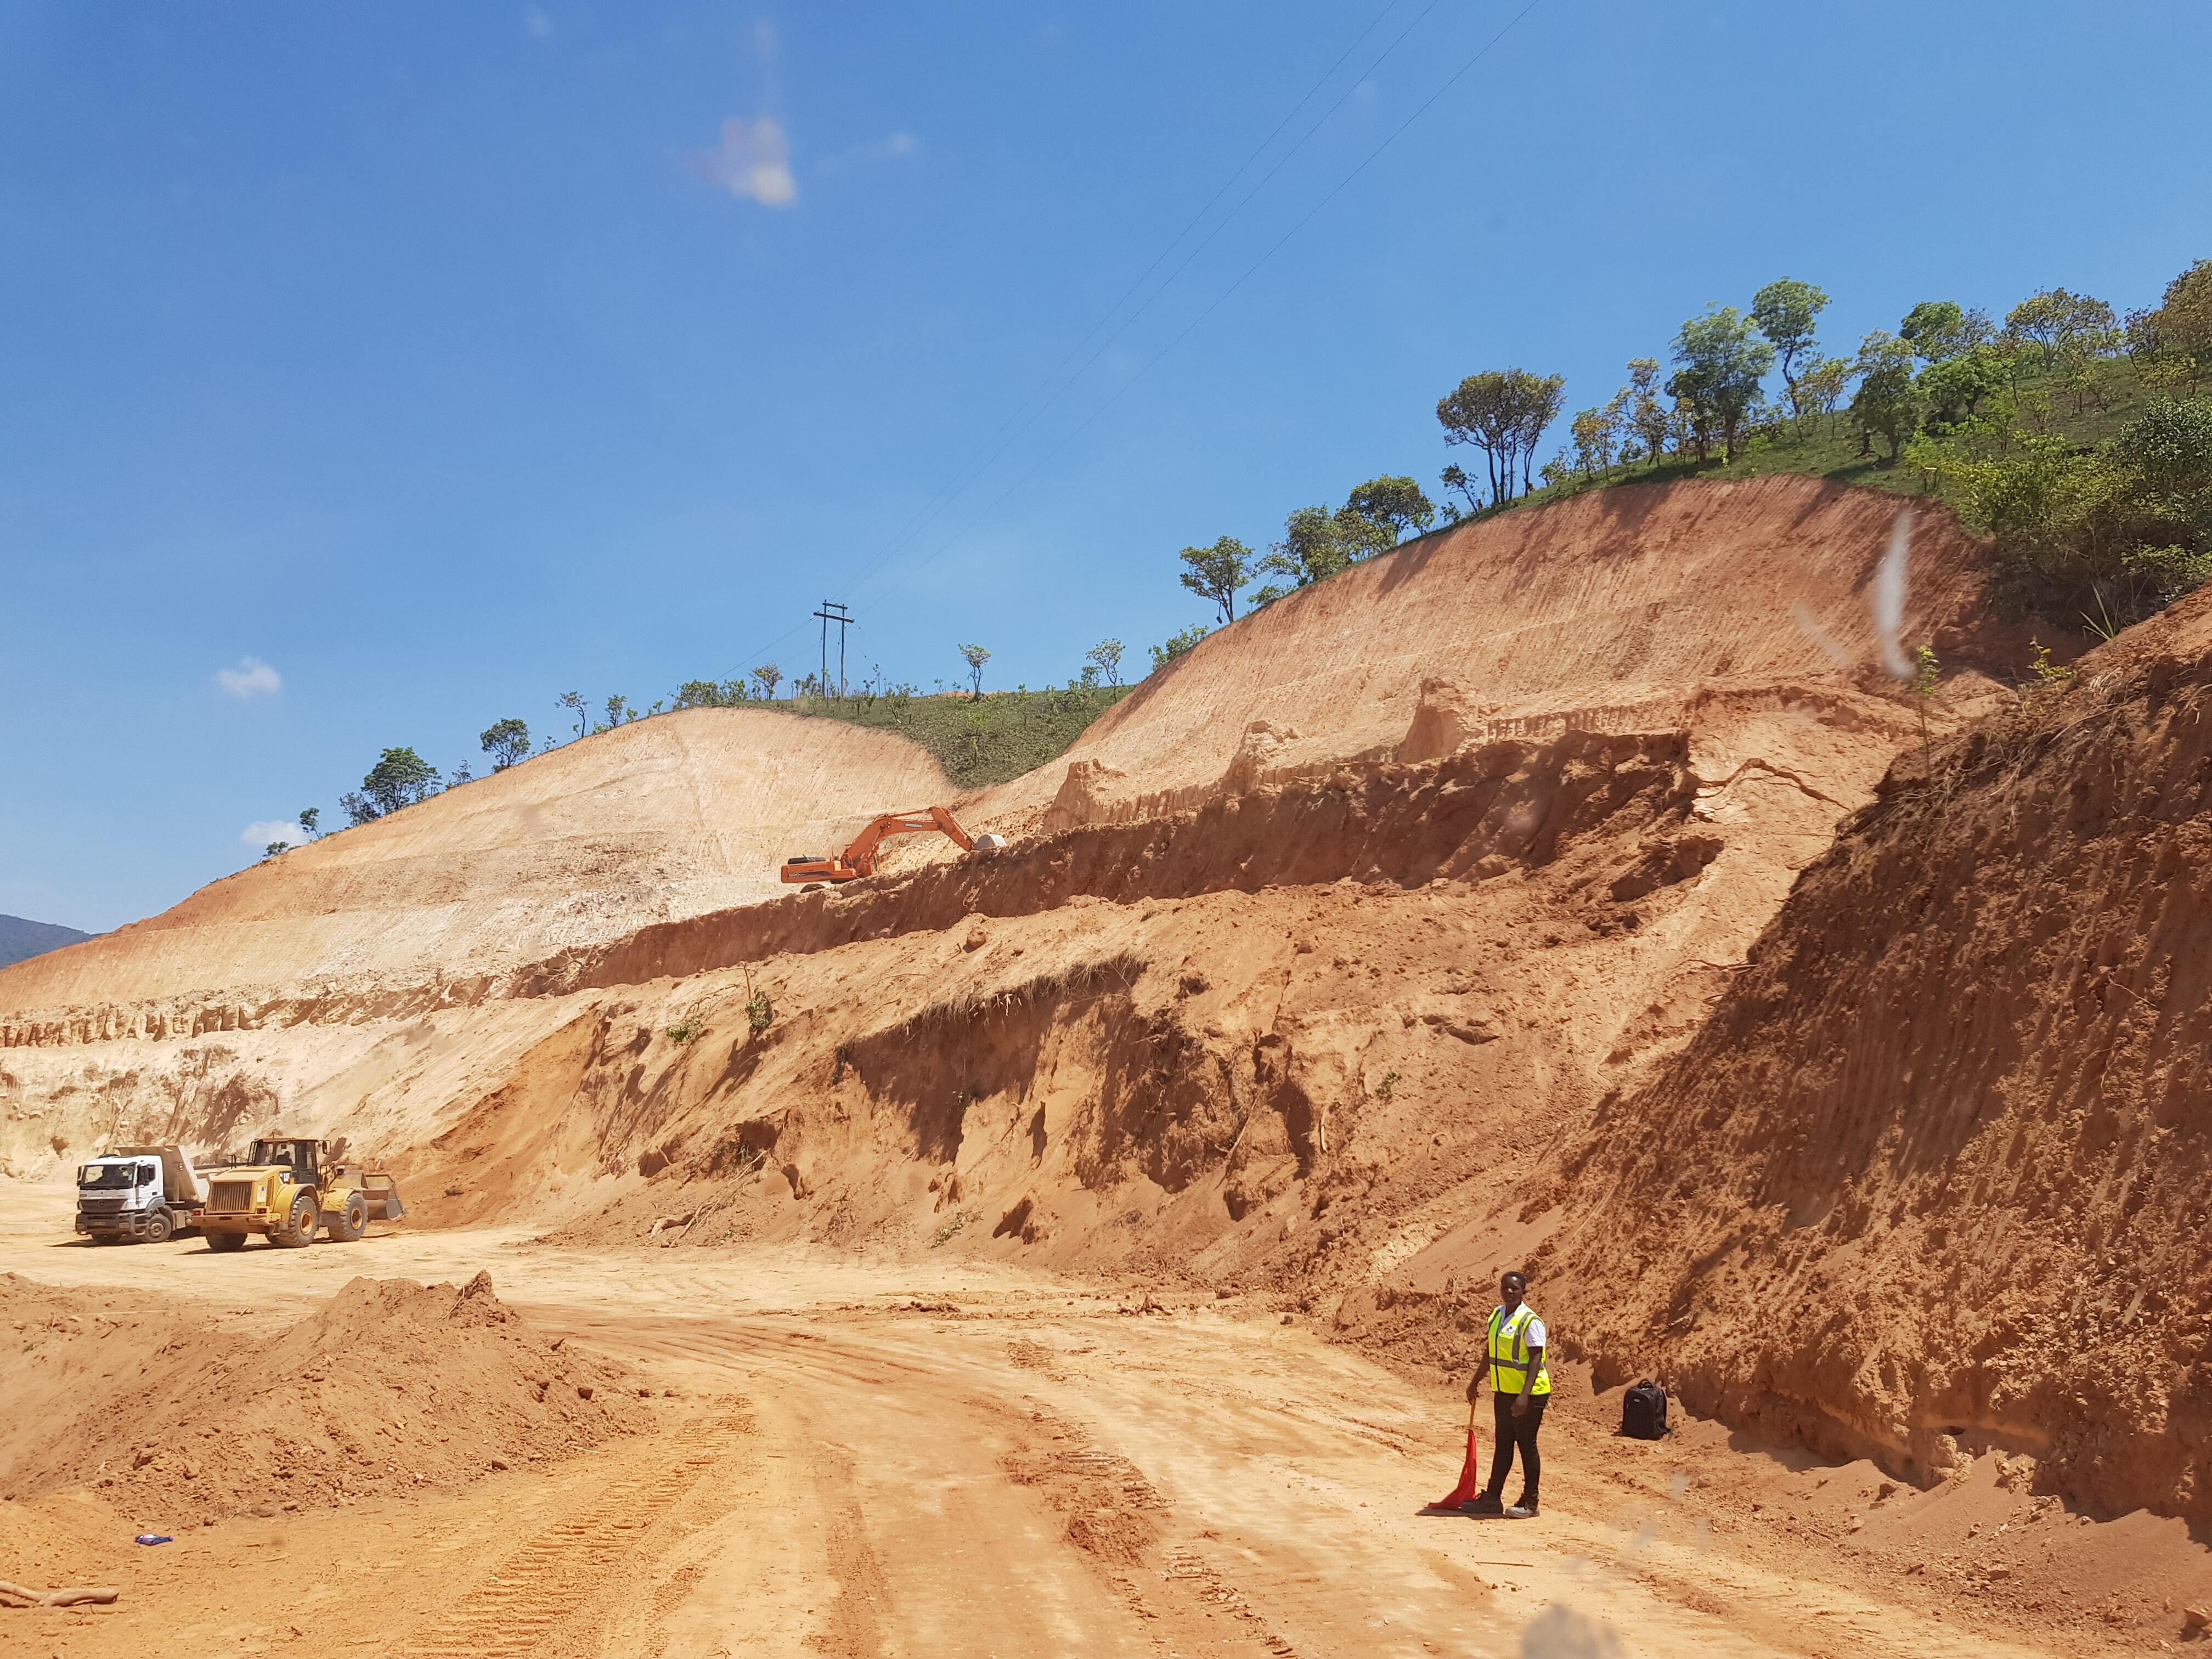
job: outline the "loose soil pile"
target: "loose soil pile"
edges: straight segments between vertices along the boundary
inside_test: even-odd
[[[627,1372],[538,1334],[501,1304],[483,1273],[465,1287],[356,1278],[319,1310],[280,1332],[258,1338],[227,1334],[152,1306],[50,1288],[12,1274],[0,1279],[0,1393],[10,1404],[0,1430],[0,1498],[21,1501],[84,1487],[153,1529],[167,1531],[240,1514],[264,1515],[460,1486],[495,1469],[559,1459],[645,1425],[650,1413]]]

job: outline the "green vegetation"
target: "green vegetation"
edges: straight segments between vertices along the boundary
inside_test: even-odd
[[[2160,304],[2118,316],[2106,301],[2054,287],[2030,295],[1997,320],[1952,300],[1923,301],[1845,356],[1828,353],[1817,336],[1829,295],[1788,276],[1759,287],[1746,309],[1719,304],[1680,325],[1671,344],[1671,374],[1655,356],[1629,359],[1626,385],[1570,420],[1568,447],[1534,471],[1534,449],[1565,407],[1565,379],[1513,368],[1468,374],[1436,405],[1444,445],[1480,450],[1485,477],[1446,464],[1441,511],[1410,476],[1381,474],[1353,488],[1341,505],[1296,507],[1261,557],[1232,535],[1182,550],[1180,584],[1233,623],[1240,592],[1251,610],[1330,578],[1429,530],[1616,484],[1792,473],[1942,500],[1996,544],[1995,595],[2014,613],[2105,638],[2212,579],[2212,260],[2200,260],[2167,283]],[[968,688],[931,696],[873,671],[855,692],[805,673],[789,682],[774,662],[726,681],[690,680],[643,710],[612,694],[599,713],[575,690],[554,700],[578,738],[667,711],[757,705],[894,732],[928,748],[957,787],[978,787],[1012,779],[1057,757],[1122,696],[1121,641],[1094,645],[1066,688],[984,691],[985,647],[958,645]],[[445,780],[411,749],[388,749],[343,806],[356,825],[471,779],[465,760]],[[509,716],[479,736],[496,772],[528,757],[532,737],[523,720]],[[1147,650],[1155,673],[1196,647],[1209,630],[1196,623]],[[1923,699],[1935,690],[1936,665],[1923,651],[1912,685]],[[2063,688],[2044,655],[2033,668],[2046,696]],[[309,808],[300,823],[313,840],[318,814]]]
[[[1471,445],[1484,452],[1488,468],[1492,501],[1504,502],[1515,499],[1516,469],[1522,494],[1530,487],[1528,471],[1536,446],[1563,406],[1565,383],[1563,376],[1540,377],[1516,368],[1469,375],[1437,404],[1437,414],[1448,445]],[[1447,478],[1454,488],[1465,488],[1463,481]]]
[[[993,653],[982,646],[973,643],[958,645],[957,650],[970,675],[972,696],[979,701],[982,695],[981,679],[984,668]]]
[[[2212,259],[2200,260],[2167,285],[2160,305],[2118,317],[2105,300],[2052,287],[2021,301],[1999,322],[1951,300],[1915,304],[1895,329],[1869,332],[1850,358],[1827,353],[1817,335],[1830,295],[1815,285],[1784,276],[1758,289],[1747,309],[1717,304],[1677,330],[1666,378],[1656,356],[1630,359],[1627,384],[1569,421],[1569,445],[1530,478],[1534,447],[1564,407],[1564,380],[1515,368],[1468,375],[1436,407],[1444,443],[1481,451],[1487,479],[1452,463],[1441,471],[1447,526],[1613,484],[1792,473],[1942,499],[1996,544],[1995,595],[2011,612],[2106,637],[2212,578]],[[1183,583],[1233,619],[1237,576],[1281,576],[1247,595],[1255,609],[1394,547],[1437,515],[1410,478],[1380,477],[1357,488],[1342,507],[1303,507],[1288,514],[1283,538],[1249,571],[1190,548]],[[1152,650],[1156,670],[1198,641],[1194,629]]]
[[[368,823],[428,798],[441,790],[440,774],[410,748],[386,748],[375,766],[365,775],[362,790],[342,796],[340,803],[353,825]]]
[[[492,757],[495,771],[502,770],[528,757],[531,751],[531,738],[526,724],[519,718],[509,717],[498,721],[480,734],[480,745],[483,752]]]
[[[1255,564],[1249,549],[1242,542],[1224,535],[1208,548],[1184,547],[1178,556],[1187,568],[1180,579],[1182,586],[1218,605],[1224,625],[1235,621],[1235,595],[1249,580]]]
[[[1851,360],[1821,356],[1813,328],[1827,296],[1787,278],[1759,290],[1747,319],[1773,349],[1785,384],[1785,406],[1754,396],[1743,411],[1744,441],[1717,460],[1698,428],[1715,423],[1725,441],[1727,411],[1709,390],[1709,340],[1693,321],[1677,339],[1670,409],[1653,397],[1654,360],[1632,361],[1630,382],[1607,404],[1575,416],[1572,448],[1544,468],[1546,487],[1521,499],[1534,502],[1620,483],[1798,473],[1941,499],[1996,544],[1995,595],[2008,611],[2105,638],[2212,579],[2212,260],[2197,262],[2167,285],[2160,305],[2119,318],[2106,301],[2054,287],[2028,296],[1997,321],[1951,301],[1922,302],[1910,309],[1896,330],[1869,332]]]
[[[1152,665],[1152,672],[1157,672],[1170,662],[1191,651],[1209,632],[1203,625],[1194,624],[1180,631],[1161,645],[1148,647]],[[1263,604],[1274,596],[1263,588],[1255,598],[1255,605]]]
[[[1131,687],[1096,684],[1079,678],[1060,689],[927,695],[906,686],[868,690],[846,697],[801,696],[777,702],[776,709],[805,716],[835,719],[904,736],[933,753],[951,782],[963,789],[981,787],[1012,780],[1062,754],[1092,721],[1130,692]]]

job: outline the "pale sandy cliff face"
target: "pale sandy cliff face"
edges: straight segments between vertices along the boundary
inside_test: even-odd
[[[868,814],[947,796],[929,757],[896,737],[757,711],[702,711],[644,720],[216,884],[158,919],[0,975],[0,1161],[41,1178],[110,1137],[229,1144],[257,1132],[341,1133],[403,1170],[424,1224],[520,1218],[605,1243],[801,1237],[895,1252],[938,1249],[1290,1286],[1334,1311],[1346,1335],[1415,1354],[1450,1347],[1449,1290],[1562,1246],[1565,1192],[1685,1051],[1744,974],[1747,953],[1900,754],[1922,744],[1922,710],[1878,668],[1869,593],[1900,504],[1875,493],[1777,479],[1603,491],[1432,537],[1239,622],[1138,690],[1051,766],[957,804],[967,823],[1013,838],[995,855],[912,843],[875,882],[800,896],[776,886],[781,858],[833,848]],[[2005,702],[1988,678],[2027,654],[1980,607],[1981,550],[1940,514],[1915,532],[1905,642],[1932,642],[1950,675],[1928,718],[1933,742]],[[1553,1305],[1564,1337],[1612,1328]]]

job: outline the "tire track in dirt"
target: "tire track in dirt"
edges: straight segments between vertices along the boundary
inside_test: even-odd
[[[470,1592],[465,1603],[410,1635],[395,1651],[403,1659],[518,1659],[543,1653],[550,1638],[572,1618],[605,1605],[609,1579],[635,1556],[645,1536],[749,1431],[749,1424],[726,1419],[702,1437],[695,1434],[668,1437],[651,1454],[636,1458],[645,1468],[592,1492],[580,1512],[544,1529],[501,1561],[498,1568]]]
[[[827,1515],[825,1549],[828,1567],[839,1588],[828,1609],[825,1626],[811,1638],[811,1644],[836,1659],[872,1659],[883,1652],[882,1616],[889,1608],[890,1595],[880,1559],[869,1541],[856,1482],[857,1455],[848,1447],[825,1443],[809,1451],[809,1465]]]

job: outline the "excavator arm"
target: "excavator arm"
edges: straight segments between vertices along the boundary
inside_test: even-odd
[[[803,854],[786,860],[780,875],[784,883],[842,882],[873,876],[881,843],[892,836],[940,831],[964,851],[971,850],[975,843],[947,808],[933,806],[879,816],[865,827],[842,854],[829,859]]]

